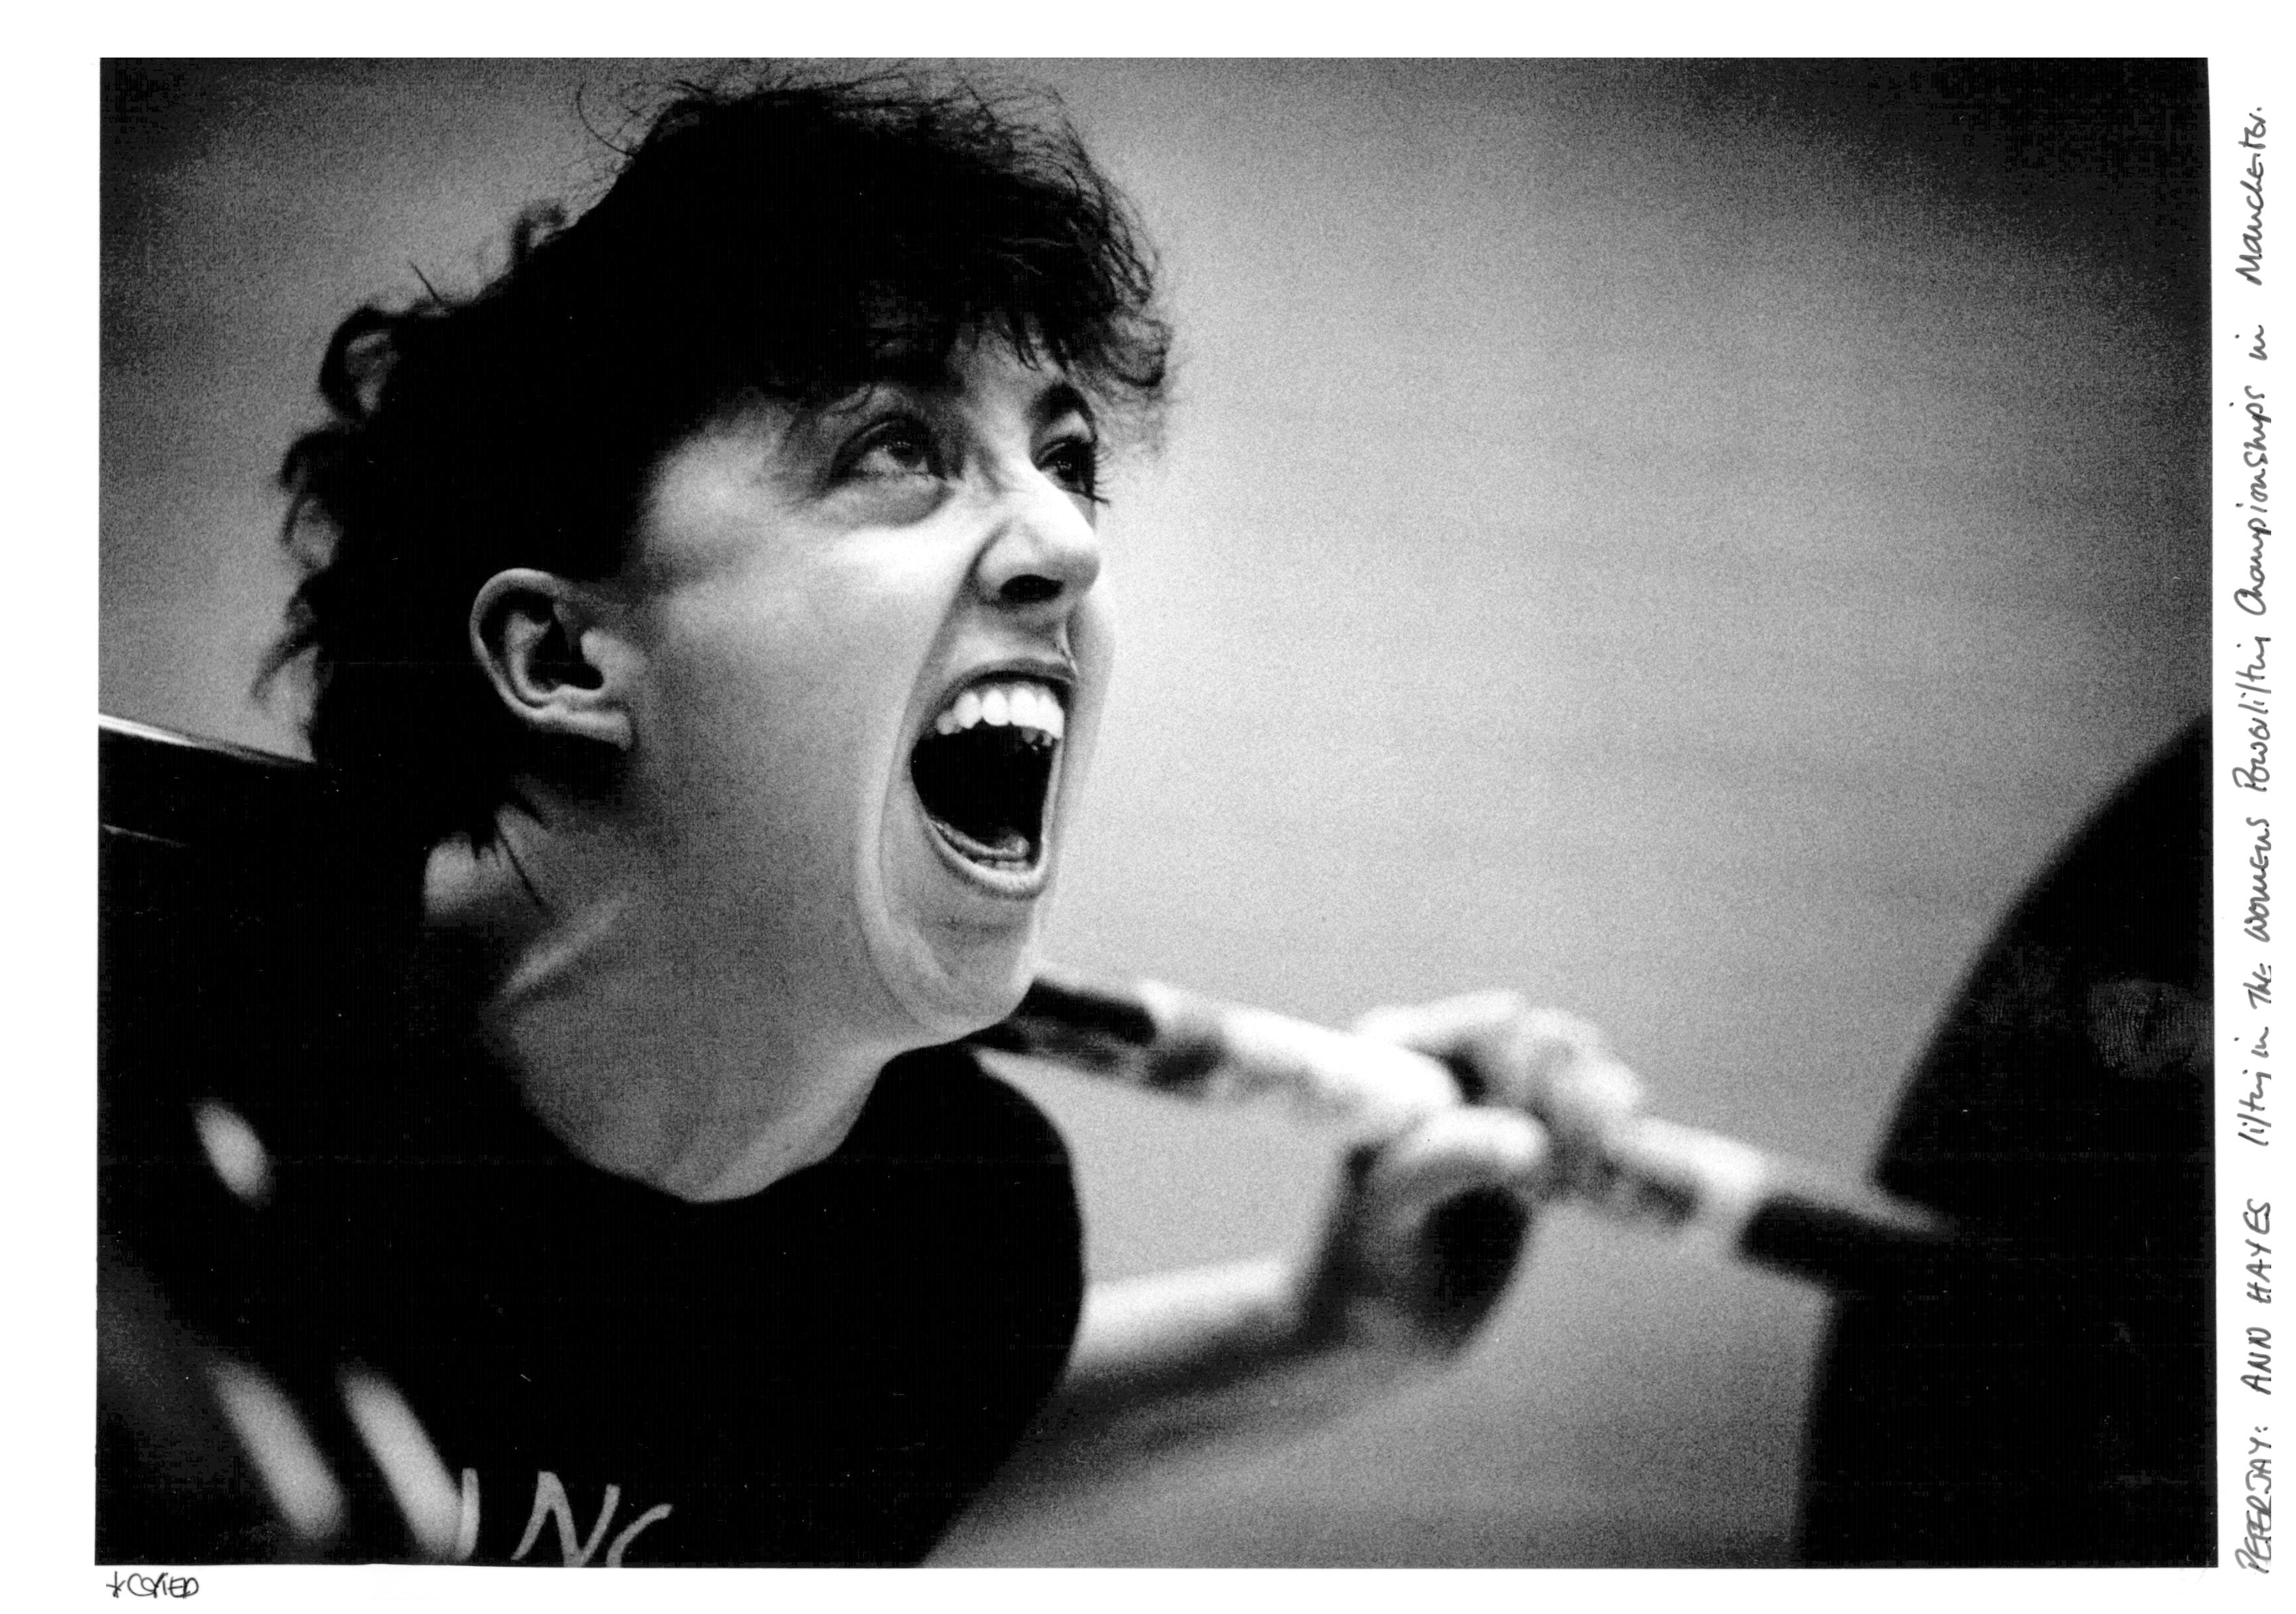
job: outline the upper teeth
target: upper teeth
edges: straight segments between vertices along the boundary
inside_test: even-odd
[[[1013,725],[1035,730],[1055,741],[1064,736],[1065,717],[1058,695],[1048,686],[1031,680],[1010,680],[978,684],[966,689],[934,719],[934,732],[946,736],[985,722],[993,726]]]

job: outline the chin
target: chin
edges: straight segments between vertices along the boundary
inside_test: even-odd
[[[1039,817],[1029,818],[1027,834],[1009,833],[995,853],[976,822],[934,813],[904,779],[882,819],[873,887],[864,898],[875,911],[868,938],[880,978],[908,1018],[933,1041],[948,1041],[1001,1021],[1018,1006],[1041,963],[1038,944],[1043,914],[1050,897],[1056,845]],[[1045,772],[1029,782],[1040,799],[1049,793]]]
[[[1021,935],[970,935],[959,939],[944,933],[935,937],[913,936],[907,945],[894,949],[893,968],[881,971],[892,995],[930,1043],[955,1040],[1003,1020],[1016,1009],[1034,979],[1040,961],[1034,937],[1033,915]]]
[[[949,1041],[997,1023],[1016,1009],[1041,964],[1037,941],[1059,861],[1062,826],[1083,775],[1094,709],[1078,701],[1075,669],[1062,660],[1021,658],[996,661],[952,677],[914,709],[906,742],[867,835],[877,854],[861,872],[865,902],[873,914],[870,940],[881,977],[907,1017],[932,1041]]]

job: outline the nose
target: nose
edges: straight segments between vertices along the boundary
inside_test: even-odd
[[[1066,615],[1093,586],[1102,568],[1102,548],[1092,521],[1065,490],[1039,476],[1026,485],[1007,490],[1000,499],[992,533],[975,563],[975,586],[982,598],[994,606],[1053,620]]]

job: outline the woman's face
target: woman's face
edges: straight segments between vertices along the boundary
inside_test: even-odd
[[[652,480],[632,561],[635,636],[642,651],[629,773],[641,836],[685,933],[680,951],[719,963],[833,1032],[910,1046],[959,1036],[1008,1013],[1031,978],[1035,939],[1111,658],[1095,518],[1098,438],[1088,405],[1059,372],[1024,364],[1001,343],[962,348],[944,378],[923,383],[884,382],[816,414],[764,402],[702,430],[667,456]]]

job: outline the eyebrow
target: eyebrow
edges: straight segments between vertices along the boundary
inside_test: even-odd
[[[896,365],[836,397],[797,408],[786,430],[793,433],[807,424],[862,408],[873,393],[888,387],[947,398],[962,396],[964,389],[960,373],[944,365],[920,365],[914,366]],[[1097,437],[1101,425],[1087,392],[1064,377],[1050,382],[1030,403],[1026,414],[1031,430],[1041,430],[1070,415],[1079,415]]]
[[[1098,422],[1086,395],[1071,381],[1062,380],[1047,387],[1032,404],[1029,412],[1031,428],[1041,429],[1071,414],[1078,414],[1097,432]]]

